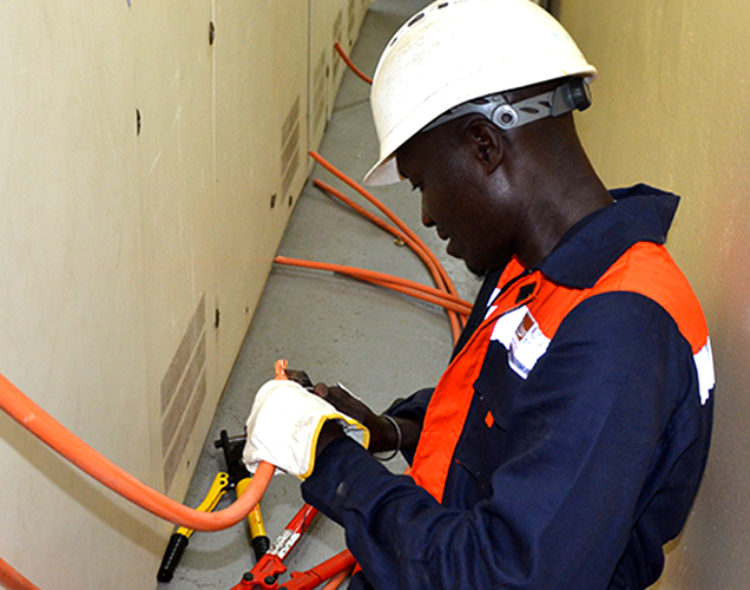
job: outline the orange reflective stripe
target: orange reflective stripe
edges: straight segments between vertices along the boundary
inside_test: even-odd
[[[424,488],[441,503],[445,483],[455,448],[461,435],[473,396],[473,385],[479,375],[490,340],[488,336],[482,337],[485,331],[479,328],[469,342],[446,370],[436,388],[427,410],[418,446],[415,454],[411,475],[419,486]]]
[[[532,301],[528,302],[529,309],[545,335],[551,339],[564,319],[577,304],[592,296],[609,292],[631,292],[640,294],[659,304],[675,321],[681,334],[689,343],[694,355],[707,343],[708,329],[702,309],[687,280],[676,265],[664,246],[643,241],[633,246],[612,265],[592,288],[586,289],[566,288],[545,280]],[[543,308],[543,313],[538,312]]]
[[[686,279],[674,262],[664,246],[641,241],[633,246],[612,265],[591,289],[578,289],[561,286],[547,280],[538,270],[522,278],[491,302],[487,317],[446,370],[436,388],[428,407],[419,444],[414,459],[411,474],[417,483],[441,501],[454,452],[460,438],[474,396],[474,384],[479,377],[496,320],[511,310],[525,305],[544,336],[551,340],[565,317],[582,301],[595,295],[610,292],[634,292],[645,296],[659,304],[674,320],[695,354],[705,346],[708,339],[708,328],[701,308]],[[503,273],[498,284],[506,285],[524,272],[524,267],[514,258]],[[518,329],[524,329],[525,316]]]
[[[706,343],[708,336],[708,327],[702,309],[687,280],[677,266],[664,246],[646,242],[637,244],[628,250],[605,274],[595,287],[599,292],[612,291],[627,291],[639,293],[653,300],[666,310],[675,321],[681,334],[690,344],[693,354],[697,353]]]
[[[522,289],[541,278],[538,272],[520,280],[492,303],[491,309],[495,308],[490,315],[478,328],[444,373],[435,390],[427,410],[420,439],[414,459],[411,474],[417,484],[429,491],[438,501],[442,501],[444,487],[454,451],[462,432],[472,401],[475,382],[479,376],[490,341],[491,330],[495,320],[510,309],[518,306],[514,303]],[[511,264],[511,273],[506,269],[498,284],[505,284],[524,270],[519,263]]]

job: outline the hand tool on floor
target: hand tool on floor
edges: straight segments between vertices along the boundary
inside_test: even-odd
[[[214,446],[223,450],[230,481],[230,487],[234,487],[237,497],[240,497],[250,483],[252,478],[243,461],[243,452],[246,436],[230,437],[225,429],[220,432],[220,439],[214,442]],[[270,540],[267,536],[261,512],[259,503],[247,516],[250,529],[251,541],[257,563],[270,548]]]
[[[214,510],[222,496],[230,489],[234,489],[237,497],[241,496],[251,481],[251,477],[242,460],[242,456],[245,440],[244,436],[230,438],[226,430],[222,430],[219,439],[214,442],[214,447],[222,449],[227,467],[227,472],[220,472],[216,477],[207,495],[197,510],[208,512]],[[158,582],[170,582],[194,531],[186,527],[178,527],[171,537],[157,575]],[[260,560],[270,546],[270,541],[266,533],[259,504],[247,515],[251,536],[251,544],[255,553],[256,561]]]
[[[348,550],[344,550],[326,561],[304,572],[291,572],[291,579],[279,587],[278,590],[312,590],[320,586],[323,582],[332,578],[344,572],[349,572],[356,564],[356,560]]]
[[[182,526],[177,528],[171,537],[156,577],[159,582],[170,582],[174,574],[174,572],[188,544],[190,536],[193,534],[194,530]],[[229,475],[224,472],[220,472],[216,476],[207,494],[197,510],[203,512],[211,512],[217,505],[219,501],[227,491],[229,487]]]
[[[241,581],[231,590],[279,590],[278,576],[286,571],[286,567],[283,562],[308,528],[318,513],[317,509],[306,503],[292,519],[281,534],[277,537],[272,546],[255,566],[250,571],[245,573]]]

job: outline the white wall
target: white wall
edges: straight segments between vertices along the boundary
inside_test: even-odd
[[[692,283],[704,307],[712,335],[717,372],[716,409],[713,444],[706,477],[684,535],[669,547],[667,570],[659,589],[746,589],[750,578],[750,502],[746,501],[750,486],[750,405],[746,387],[750,380],[750,366],[746,361],[746,347],[750,342],[750,307],[747,296],[750,279],[750,226],[749,174],[750,146],[750,89],[747,82],[750,71],[750,5],[740,0],[718,0],[713,2],[658,0],[630,0],[626,2],[590,2],[582,0],[557,0],[558,15],[602,74],[593,86],[594,106],[577,119],[591,157],[609,186],[647,182],[682,195],[683,199],[667,246]]]
[[[11,0],[4,3],[0,31],[0,273],[0,371],[82,439],[140,479],[178,499],[183,497],[217,402],[259,298],[277,245],[311,165],[305,153],[321,139],[308,133],[308,104],[316,79],[312,51],[328,53],[324,126],[338,85],[331,82],[333,23],[341,12],[346,33],[354,39],[367,5],[361,0],[258,0],[248,4],[217,0],[122,0],[105,3],[93,0]],[[155,574],[171,527],[133,507],[65,463],[5,415],[0,415],[0,494],[5,499],[0,515],[0,555],[43,589],[155,588]],[[208,39],[211,22],[216,30],[212,45]]]

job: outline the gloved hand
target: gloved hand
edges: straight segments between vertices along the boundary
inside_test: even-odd
[[[325,400],[309,392],[296,382],[285,380],[272,380],[263,385],[256,395],[252,410],[246,424],[247,439],[243,455],[244,462],[249,471],[254,472],[260,461],[266,461],[275,465],[278,469],[305,479],[313,472],[316,447],[321,429],[327,420],[336,420],[341,426],[344,433],[367,448],[369,441],[369,430],[354,419],[342,413]]]

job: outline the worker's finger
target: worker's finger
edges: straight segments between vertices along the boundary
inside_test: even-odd
[[[314,386],[313,392],[331,404],[337,409],[347,415],[351,416],[361,423],[370,428],[370,422],[378,416],[373,411],[359,399],[353,395],[347,389],[340,385],[328,386],[322,383],[319,383]]]
[[[341,412],[353,418],[368,428],[370,432],[370,439],[369,450],[376,453],[394,448],[395,441],[392,424],[381,416],[372,411],[365,403],[350,392],[347,388],[340,384],[329,386],[319,383],[314,386],[313,392],[328,402]]]
[[[320,382],[315,384],[312,392],[316,395],[328,401],[328,393],[329,395],[328,387],[324,383]]]
[[[308,390],[312,390],[313,384],[311,380],[305,371],[297,370],[286,368],[284,371],[284,373],[288,379],[297,383],[301,385]]]

